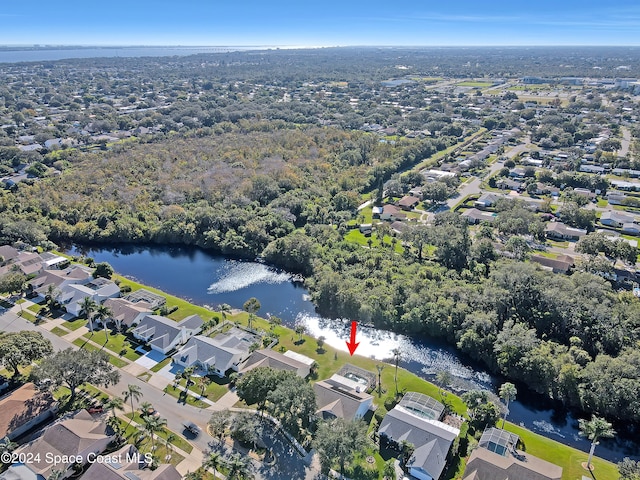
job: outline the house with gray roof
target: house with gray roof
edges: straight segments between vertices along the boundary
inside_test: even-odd
[[[615,210],[609,210],[602,213],[600,220],[601,224],[617,228],[621,227],[627,223],[633,223],[636,221],[636,217],[633,215]]]
[[[159,315],[146,315],[132,332],[134,337],[148,344],[152,349],[165,354],[183,344],[201,331],[204,323],[201,317],[197,315],[192,315],[178,322]]]
[[[351,420],[363,417],[370,408],[372,404],[373,397],[364,391],[367,388],[363,384],[337,374],[330,378],[316,382],[313,386],[318,407],[316,414],[325,419],[340,418]]]
[[[75,316],[79,316],[82,309],[82,303],[85,298],[90,298],[97,303],[101,303],[108,298],[114,298],[120,295],[120,287],[112,281],[104,278],[98,277],[86,283],[65,285],[61,290],[56,299],[67,309],[65,310]]]
[[[561,480],[563,468],[516,449],[519,437],[512,433],[496,428],[488,428],[483,434],[478,445],[469,457],[464,474],[463,480]]]
[[[251,333],[238,328],[233,328],[227,332],[212,338],[201,335],[194,336],[172,357],[174,362],[186,368],[193,366],[205,370],[209,373],[223,377],[228,370],[238,371],[241,363],[249,357],[251,346],[260,341],[260,337]]]
[[[382,443],[398,448],[402,442],[406,441],[414,445],[415,449],[407,463],[407,467],[411,475],[421,480],[435,480],[439,479],[445,467],[449,450],[454,440],[459,435],[460,430],[421,413],[407,406],[397,405],[386,414],[381,423],[378,432]]]

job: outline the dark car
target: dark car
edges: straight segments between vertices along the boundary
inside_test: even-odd
[[[196,436],[201,432],[201,430],[195,423],[188,421],[183,423],[184,428],[191,433]]]

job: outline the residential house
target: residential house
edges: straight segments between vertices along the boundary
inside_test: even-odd
[[[640,225],[637,224],[632,222],[628,222],[630,223],[624,223],[621,228],[622,233],[623,233],[636,236],[640,235]]]
[[[508,175],[512,178],[522,179],[525,177],[526,171],[523,167],[517,167],[510,170]]]
[[[609,210],[604,212],[603,212],[600,218],[600,222],[601,224],[617,228],[619,228],[628,223],[635,223],[636,217],[632,215],[622,212],[615,210]]]
[[[363,417],[372,405],[373,397],[364,391],[366,387],[360,383],[349,379],[335,373],[331,378],[316,382],[313,386],[319,408],[316,413],[324,419],[339,418],[350,420]]]
[[[619,190],[630,191],[636,191],[640,190],[640,183],[636,182],[632,182],[620,180],[611,180],[610,183],[613,187]]]
[[[397,205],[402,209],[406,211],[409,211],[414,209],[420,202],[420,198],[412,196],[404,196],[398,201]]]
[[[579,171],[582,172],[596,174],[604,174],[605,172],[605,168],[601,166],[595,165],[583,164],[579,166]]]
[[[146,456],[138,451],[134,445],[126,445],[120,449],[105,456],[106,461],[97,462],[93,462],[81,478],[88,480],[182,480],[182,476],[173,465],[167,464],[161,464],[152,470],[146,461]]]
[[[359,228],[359,232],[366,236],[370,236],[372,234],[373,226],[372,224],[360,224]]]
[[[31,478],[40,480],[48,478],[54,470],[61,470],[63,473],[61,478],[68,478],[73,472],[73,465],[77,462],[64,460],[81,459],[80,463],[85,464],[92,457],[105,451],[113,437],[104,421],[95,418],[85,410],[81,410],[70,416],[64,418],[48,427],[36,438],[16,451],[17,455],[23,455],[33,461],[26,463],[13,464],[0,478],[10,479],[21,478],[27,478],[25,470],[32,472]],[[50,461],[52,455],[62,460],[56,464]]]
[[[79,316],[82,310],[82,303],[86,298],[90,298],[97,303],[101,303],[108,298],[114,298],[120,296],[120,291],[119,286],[112,281],[104,278],[98,277],[84,284],[70,284],[60,289],[60,293],[56,298],[66,309],[68,313],[70,313],[75,316]]]
[[[562,240],[576,241],[587,234],[587,230],[571,227],[561,222],[549,222],[545,228],[545,234],[547,238]]]
[[[626,195],[618,193],[608,193],[606,197],[610,205],[621,205],[625,204],[627,197]]]
[[[395,221],[390,224],[391,231],[397,235],[400,235],[406,231],[410,226],[405,222],[399,221]]]
[[[259,336],[238,328],[233,328],[227,332],[212,338],[200,335],[194,336],[172,357],[174,362],[186,368],[193,366],[205,370],[209,373],[223,377],[229,369],[239,371],[239,364],[249,357],[251,346],[260,342]]]
[[[292,371],[302,378],[306,378],[310,373],[313,362],[312,358],[310,363],[301,361],[270,349],[261,349],[253,352],[238,368],[239,373],[243,374],[256,368],[261,367],[266,367],[278,370]]]
[[[478,224],[484,222],[492,223],[495,221],[497,214],[493,212],[488,212],[480,210],[475,208],[471,208],[464,211],[461,216],[467,219],[470,224]]]
[[[384,205],[380,217],[381,220],[393,221],[406,219],[406,214],[402,212],[399,208],[393,205]]]
[[[60,269],[60,266],[69,264],[69,260],[66,258],[49,252],[45,252],[40,255],[44,269]]]
[[[537,181],[536,186],[535,195],[550,195],[556,197],[560,195],[560,189],[554,186],[551,186]]]
[[[8,264],[14,261],[18,258],[19,252],[16,248],[8,245],[0,246],[0,264],[3,265]]]
[[[166,354],[173,349],[185,343],[192,337],[200,332],[204,323],[201,317],[197,315],[192,315],[178,322],[162,316],[156,315],[146,315],[140,322],[132,332],[134,337],[146,343],[154,350]]]
[[[419,187],[415,187],[408,191],[409,195],[410,196],[415,197],[421,200],[423,199],[423,190]]]
[[[380,217],[383,212],[383,207],[377,206],[373,206],[372,209],[372,218],[380,218]]]
[[[163,296],[149,291],[145,289],[139,289],[130,293],[123,298],[133,303],[137,303],[142,301],[147,302],[152,310],[155,310],[166,304],[166,298]]]
[[[530,261],[541,265],[543,269],[551,270],[554,273],[562,273],[567,274],[573,268],[574,264],[573,258],[566,255],[562,255],[557,258],[552,258],[546,257],[539,255],[533,255],[530,257]]]
[[[32,280],[29,285],[33,292],[44,298],[48,293],[49,287],[51,284],[58,293],[64,288],[72,284],[85,284],[93,280],[92,269],[78,265],[74,265],[62,270],[44,270],[41,275]]]
[[[13,265],[20,269],[24,275],[31,275],[38,274],[43,271],[43,259],[39,254],[35,252],[31,252],[21,251],[18,255],[17,259],[15,259]]]
[[[33,383],[27,383],[0,399],[0,439],[7,437],[10,441],[19,437],[31,429],[53,418],[57,410],[58,405],[51,394],[45,391],[39,391]]]
[[[596,198],[596,194],[588,189],[584,188],[573,188],[572,193],[588,198],[590,200],[592,200]]]
[[[421,410],[415,410],[408,406],[404,406],[399,404],[386,414],[381,423],[378,432],[381,442],[399,449],[402,442],[406,441],[414,445],[415,449],[407,463],[407,467],[411,475],[421,480],[435,480],[439,479],[445,467],[448,453],[453,442],[460,433],[459,429],[422,414]]]
[[[516,449],[519,437],[512,433],[496,428],[489,428],[483,433],[477,448],[475,448],[467,461],[466,467],[462,480],[561,480],[563,468]]]
[[[496,184],[497,188],[504,190],[512,190],[519,191],[524,188],[524,184],[519,181],[506,178],[497,181]]]
[[[150,304],[146,301],[132,302],[123,298],[108,298],[103,303],[104,306],[108,307],[112,314],[109,320],[113,322],[119,330],[124,327],[128,328],[139,323],[145,315],[154,314]]]
[[[489,193],[484,193],[473,203],[477,207],[484,208],[488,208],[494,206],[497,201],[501,198],[504,198],[500,195]]]

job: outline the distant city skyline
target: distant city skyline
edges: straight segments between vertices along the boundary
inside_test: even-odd
[[[415,46],[640,45],[640,4],[635,0],[615,0],[611,2],[588,0],[540,0],[536,2],[480,2],[469,0],[433,3],[401,0],[394,2],[351,0],[343,1],[329,0],[319,3],[283,0],[268,2],[249,0],[216,4],[213,0],[185,0],[181,2],[137,0],[133,1],[114,0],[98,6],[76,0],[57,2],[38,0],[27,0],[19,2],[4,2],[0,18],[0,45],[52,44],[57,45],[158,45],[205,46],[209,45],[306,47],[325,46],[362,46],[366,45]]]

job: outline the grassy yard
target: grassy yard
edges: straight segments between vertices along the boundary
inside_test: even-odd
[[[124,357],[131,361],[134,361],[141,357],[142,355],[134,350],[134,348],[125,335],[121,334],[109,334],[106,339],[104,330],[98,330],[92,333],[90,332],[84,335],[85,338],[94,342],[100,345],[104,345],[107,349],[116,354],[120,357]]]
[[[493,86],[493,82],[472,81],[465,81],[455,84],[458,86],[466,87],[470,87],[487,88]]]
[[[151,369],[152,372],[158,372],[172,361],[170,357],[167,357],[166,359],[161,362],[158,363],[153,367]]]
[[[216,313],[204,307],[194,305],[184,300],[166,293],[154,288],[140,284],[124,277],[115,274],[112,279],[120,281],[120,286],[130,286],[133,291],[143,288],[154,293],[156,293],[165,297],[167,301],[166,305],[168,309],[174,306],[179,307],[176,311],[167,316],[177,321],[179,321],[191,315],[198,314],[205,320],[212,318]]]
[[[210,383],[207,387],[204,393],[204,397],[213,402],[217,401],[229,391],[229,387],[228,386],[229,382],[227,378],[219,378],[215,376],[209,377]],[[198,377],[192,377],[192,383],[195,382],[195,384],[190,385],[189,390],[199,397],[201,394],[201,389],[198,385]],[[186,380],[181,380],[180,385],[184,388],[186,384]],[[173,388],[172,384],[169,388]]]
[[[381,245],[378,235],[374,233],[368,237],[363,234],[357,229],[353,229],[344,237],[345,241],[358,244],[369,248],[369,240],[371,240],[371,249],[378,249],[391,252],[391,247],[392,237],[388,235],[384,235],[384,246]],[[397,241],[393,250],[397,253],[402,254],[404,250],[399,239],[396,239]]]
[[[33,323],[35,323],[37,319],[37,317],[26,310],[22,310],[24,311],[19,312],[18,315],[27,320]]]
[[[43,305],[38,304],[34,304],[26,308],[28,310],[35,313],[39,313],[42,308],[43,310]]]
[[[523,450],[533,455],[544,459],[550,462],[563,467],[563,480],[574,480],[582,478],[582,475],[587,476],[596,480],[610,480],[617,479],[619,475],[616,465],[612,463],[594,456],[593,461],[594,469],[591,475],[581,466],[581,462],[586,462],[588,457],[588,452],[583,452],[532,432],[510,423],[506,423],[505,429],[517,434],[520,438],[524,446]]]
[[[87,342],[87,339],[79,338],[75,340],[74,339],[73,344],[86,350],[91,351],[102,350],[102,349],[92,344]],[[122,360],[112,355],[109,355],[109,362],[116,367],[121,368],[129,364],[127,362]]]
[[[173,433],[176,437],[171,443],[176,447],[190,454],[194,447],[190,443],[183,439],[180,435],[165,428],[164,430],[157,435],[162,439],[166,439],[169,434]],[[133,421],[139,425],[143,425],[144,423],[139,412],[134,412],[133,417]],[[132,418],[132,413],[127,413],[125,416],[130,419]]]
[[[123,429],[125,429],[124,433],[124,437],[128,443],[135,445],[141,453],[151,453],[152,449],[152,443],[150,438],[146,436],[140,440],[142,433],[135,425],[128,425],[127,422],[121,419],[120,422]],[[175,451],[168,451],[164,441],[163,441],[158,438],[162,434],[156,434],[156,446],[155,455],[161,463],[167,463],[166,457],[170,455],[169,463],[176,466],[184,460],[184,457]]]
[[[61,337],[68,334],[69,332],[57,326],[50,331],[54,334],[60,337]]]
[[[77,319],[72,321],[68,321],[63,324],[64,327],[72,331],[74,331],[81,327],[86,326],[87,322],[85,319]]]
[[[186,399],[186,404],[199,408],[206,408],[210,406],[209,404],[197,399],[191,395],[187,395],[181,390],[177,388],[174,389],[173,384],[168,384],[165,389],[165,392],[175,398],[181,402],[184,402]]]

